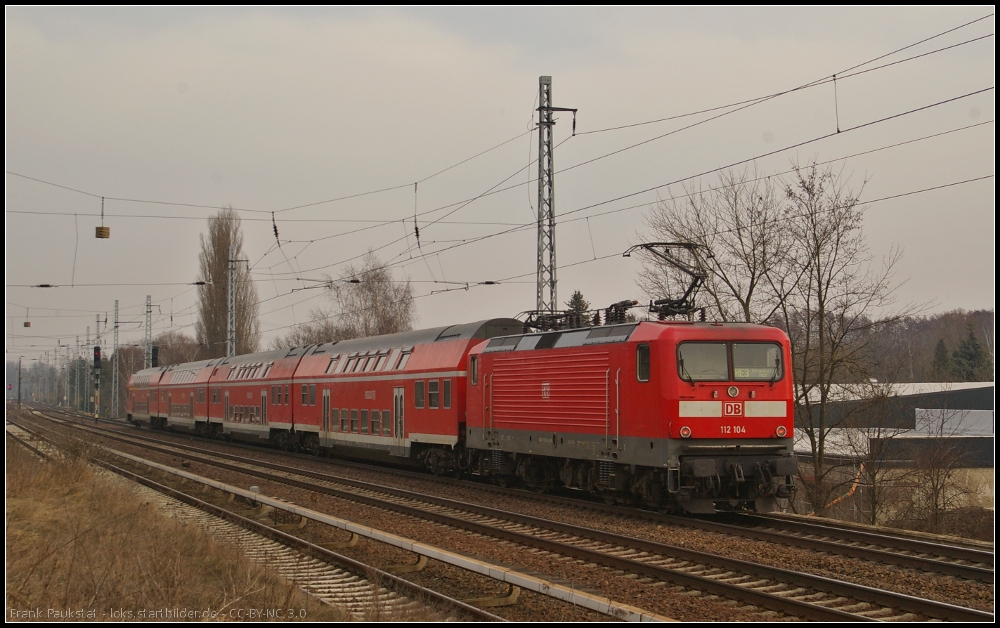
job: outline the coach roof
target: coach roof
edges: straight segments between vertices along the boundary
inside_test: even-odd
[[[523,324],[515,319],[499,318],[471,323],[362,338],[326,343],[305,348],[306,356],[327,353],[343,353],[366,352],[390,349],[396,347],[407,347],[444,341],[482,339],[522,332]]]

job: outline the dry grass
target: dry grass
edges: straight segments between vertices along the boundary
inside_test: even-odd
[[[349,618],[342,612],[323,604],[226,545],[216,542],[199,528],[166,517],[127,488],[90,470],[83,451],[71,452],[59,460],[43,463],[21,447],[8,442],[6,466],[6,603],[8,620],[195,620],[302,619],[310,621],[343,621]]]

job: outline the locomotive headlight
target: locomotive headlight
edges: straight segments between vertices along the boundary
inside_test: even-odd
[[[681,438],[690,438],[692,432],[691,428],[687,426],[682,426],[679,431]]]
[[[782,438],[786,436],[787,432],[786,428],[783,426],[777,426],[775,434],[776,432],[777,437]]]

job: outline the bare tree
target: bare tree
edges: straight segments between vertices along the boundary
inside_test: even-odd
[[[893,301],[892,271],[900,252],[892,251],[880,267],[874,264],[865,244],[862,228],[863,208],[840,176],[829,169],[821,170],[814,163],[802,168],[796,164],[788,181],[763,177],[750,170],[725,172],[715,188],[685,190],[686,194],[658,203],[646,221],[655,239],[701,244],[711,253],[703,260],[709,275],[704,287],[720,320],[773,324],[782,327],[791,338],[797,427],[808,439],[812,459],[801,475],[812,506],[821,512],[843,480],[842,473],[833,474],[826,455],[826,438],[833,425],[828,409],[837,399],[831,394],[835,385],[868,381],[880,356],[873,346],[890,322],[898,321],[904,314],[885,312]],[[646,263],[639,282],[649,295],[664,296],[684,285],[688,279],[667,266]]]
[[[755,170],[721,172],[719,185],[708,189],[685,188],[685,194],[660,201],[646,218],[650,239],[700,244],[711,252],[703,261],[709,276],[702,290],[710,295],[711,308],[719,320],[762,323],[769,320],[804,271],[789,254],[792,234],[788,228],[775,181],[758,175]],[[681,293],[686,289],[690,277],[654,258],[646,257],[638,283],[650,297],[656,298]]]
[[[145,357],[143,347],[136,345],[120,345],[117,352],[112,356],[111,360],[118,360],[119,374],[118,390],[119,394],[118,405],[120,415],[124,415],[128,391],[128,384],[133,374],[144,368]],[[108,391],[107,399],[110,404],[110,382],[106,388],[102,382],[102,388]],[[109,369],[110,374],[114,369]]]
[[[197,342],[203,346],[205,358],[226,356],[230,246],[235,246],[235,259],[243,261],[244,257],[241,223],[236,211],[231,208],[226,208],[208,219],[209,234],[201,236],[200,270],[199,279],[206,283],[198,287],[199,301],[199,319],[196,325]],[[245,262],[235,264],[236,354],[250,353],[258,350],[260,338],[258,294]]]
[[[272,340],[269,347],[273,350],[284,349],[291,347],[325,343],[345,339],[345,330],[336,324],[337,316],[320,308],[313,310],[310,315],[311,320],[293,327],[286,335]]]
[[[415,319],[412,287],[409,280],[397,281],[389,268],[380,261],[370,249],[365,256],[360,267],[349,266],[340,274],[340,281],[331,282],[333,295],[340,315],[339,325],[349,339],[393,333],[412,330]]]
[[[370,249],[363,259],[361,266],[348,266],[340,274],[337,280],[327,277],[330,295],[334,302],[334,308],[331,312],[320,309],[311,312],[311,321],[296,327],[284,337],[272,342],[272,348],[277,348],[388,334],[412,330],[415,317],[413,289],[408,279],[400,281],[394,278],[391,269],[380,262]]]
[[[860,484],[860,510],[867,523],[874,525],[882,524],[902,507],[900,487],[906,484],[911,471],[906,465],[900,464],[896,439],[911,432],[895,386],[872,379],[847,385],[844,391],[858,401],[844,413],[840,426],[847,447],[857,467],[857,474]]]
[[[177,331],[163,333],[153,340],[153,345],[158,347],[158,360],[159,366],[166,366],[195,361],[201,352],[201,348],[194,339]]]
[[[942,409],[936,412],[930,411],[917,417],[917,431],[924,434],[926,438],[914,440],[914,444],[919,446],[913,456],[915,477],[914,512],[919,513],[932,532],[945,532],[945,515],[950,511],[974,505],[973,493],[962,472],[969,462],[969,452],[960,436],[964,429],[965,412],[958,410]]]
[[[864,208],[858,201],[859,194],[851,191],[838,173],[811,164],[803,168],[796,165],[792,179],[786,186],[786,201],[789,206],[790,255],[805,270],[780,302],[773,320],[785,329],[791,340],[797,429],[809,439],[812,475],[804,475],[806,491],[815,511],[822,512],[836,486],[826,456],[826,439],[834,425],[830,411],[832,404],[839,400],[833,393],[838,384],[867,380],[871,369],[871,345],[878,337],[879,327],[910,313],[887,312],[894,302],[893,268],[900,258],[899,250],[893,250],[878,266],[866,247],[862,226]]]

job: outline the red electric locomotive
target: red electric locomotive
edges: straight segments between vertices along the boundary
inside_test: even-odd
[[[783,331],[758,325],[678,322],[642,322],[495,338],[474,348],[469,355],[466,436],[472,472],[509,481],[516,479],[539,490],[560,485],[602,495],[609,501],[639,500],[656,507],[680,506],[693,513],[740,508],[773,509],[775,497],[790,497],[797,464],[793,455],[793,419],[789,343]]]

